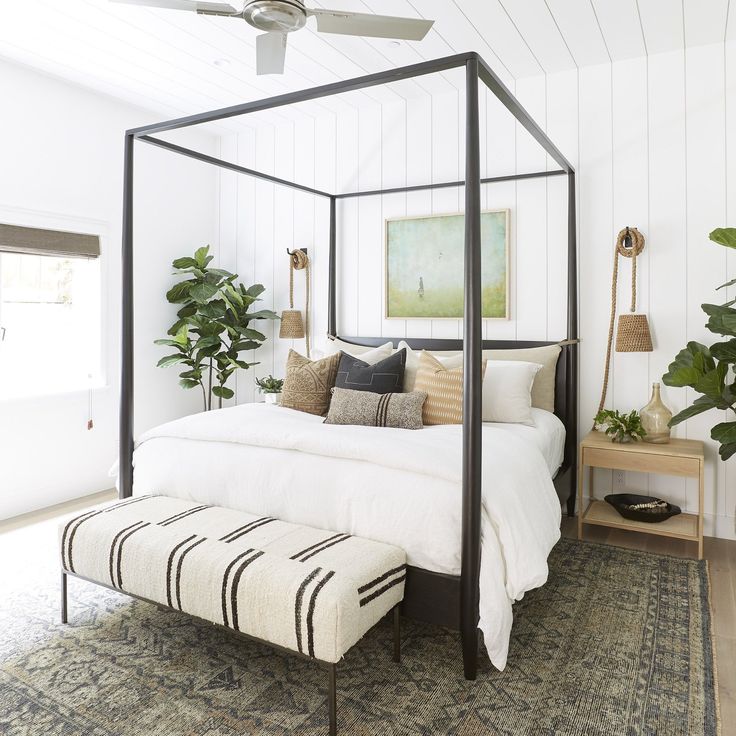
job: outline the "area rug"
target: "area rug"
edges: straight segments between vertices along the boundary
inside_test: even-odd
[[[719,733],[706,563],[564,540],[551,553],[549,582],[517,604],[508,666],[504,672],[493,670],[483,652],[477,682],[463,680],[458,635],[445,629],[403,620],[402,664],[392,663],[390,622],[378,625],[350,652],[338,669],[338,713],[340,733],[354,735],[563,736],[708,736]],[[58,624],[58,578],[53,559],[46,568],[33,570],[0,598],[0,732],[9,736],[232,736],[244,734],[326,735],[325,672],[314,663],[281,654],[185,616],[70,578],[70,624]]]

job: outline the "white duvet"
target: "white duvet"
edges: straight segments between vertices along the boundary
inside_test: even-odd
[[[461,515],[461,425],[442,425],[415,431],[384,428],[326,425],[320,417],[264,404],[250,404],[189,416],[157,427],[141,436],[134,454],[134,494],[158,493],[280,518],[289,521],[353,534],[394,544],[406,550],[409,564],[457,576],[460,572]],[[512,602],[547,581],[547,555],[560,537],[560,505],[544,458],[537,445],[499,426],[483,424],[483,482],[480,626],[492,664],[501,670],[505,667],[512,621]]]

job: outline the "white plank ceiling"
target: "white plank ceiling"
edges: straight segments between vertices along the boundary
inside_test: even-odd
[[[177,116],[260,98],[468,50],[478,51],[511,87],[518,79],[688,47],[736,39],[736,22],[730,0],[330,0],[313,0],[313,6],[436,19],[435,25],[423,42],[394,42],[316,33],[312,24],[290,35],[286,75],[257,77],[255,73],[255,31],[242,20],[199,16],[191,13],[112,4],[104,0],[35,0],[0,3],[0,57],[19,62],[149,109],[162,116]],[[392,102],[419,93],[445,91],[461,82],[461,75],[443,74],[302,106],[299,110],[282,110],[261,117],[271,123],[374,102]],[[233,120],[223,128],[232,130],[236,124]]]

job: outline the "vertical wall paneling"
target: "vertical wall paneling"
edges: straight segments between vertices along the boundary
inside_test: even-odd
[[[517,183],[516,222],[516,267],[518,275],[516,282],[516,324],[517,340],[547,339],[547,266],[548,262],[547,239],[547,178],[522,180]],[[546,128],[546,75],[516,81],[516,97],[542,128]],[[544,171],[546,167],[546,153],[520,124],[516,122],[516,173]]]
[[[613,63],[611,98],[612,124],[611,132],[613,157],[612,174],[612,230],[608,239],[611,251],[618,232],[626,226],[637,227],[647,239],[649,218],[647,96],[647,58],[638,58]],[[645,353],[619,353],[613,352],[613,370],[616,380],[610,393],[608,405],[626,412],[643,407],[649,395],[648,372],[649,355]],[[651,244],[647,243],[643,252],[637,259],[637,313],[648,313],[648,263]],[[632,259],[620,257],[618,283],[618,314],[622,315],[630,313]],[[626,482],[635,488],[647,489],[648,475],[629,473]]]
[[[669,363],[687,341],[686,321],[687,303],[685,287],[686,279],[686,139],[684,51],[650,56],[648,93],[649,147],[649,223],[647,237],[649,272],[649,317],[655,350],[649,357],[649,382],[660,381]],[[686,480],[672,477],[653,476],[649,486],[652,494],[666,497],[684,508],[694,508],[697,498],[686,496]],[[661,385],[663,400],[675,413],[686,407],[686,391]],[[686,424],[672,430],[675,435],[684,436]],[[673,285],[679,285],[675,290],[681,297],[673,300]]]
[[[725,210],[725,122],[723,50],[719,45],[687,49],[685,54],[687,175],[687,268],[686,294],[687,308],[686,323],[688,339],[711,344],[714,336],[704,327],[706,319],[699,305],[721,298],[713,289],[727,279],[727,254],[725,248],[709,242],[708,233],[722,222]],[[725,494],[716,495],[716,486],[725,487],[724,464],[717,460],[716,445],[708,440],[705,511],[710,515],[725,512]],[[725,419],[725,412],[709,411],[687,421],[685,428],[689,437],[708,438],[712,425]],[[689,403],[696,397],[688,390]]]
[[[579,239],[581,280],[580,285],[581,321],[580,326],[582,368],[579,380],[580,400],[579,404],[581,433],[590,428],[597,408],[603,379],[609,315],[609,301],[612,260],[612,150],[611,69],[608,64],[580,69],[580,100],[586,100],[579,112],[580,170],[577,177],[577,184],[580,189],[580,220]],[[599,492],[611,487],[612,474],[607,471],[597,471],[596,476]],[[607,406],[611,407],[615,381],[612,373],[610,381]]]

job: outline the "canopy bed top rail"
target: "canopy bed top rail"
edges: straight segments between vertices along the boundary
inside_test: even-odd
[[[342,81],[131,129],[125,133],[122,258],[122,339],[120,431],[120,497],[132,496],[133,476],[134,304],[133,240],[134,142],[141,141],[215,166],[328,199],[330,208],[328,303],[328,334],[337,335],[336,228],[337,199],[463,186],[465,191],[464,280],[465,291],[463,325],[464,369],[467,379],[464,384],[462,565],[458,616],[462,637],[464,671],[467,679],[475,679],[477,670],[480,556],[482,387],[481,364],[483,347],[521,347],[545,344],[482,340],[480,253],[481,186],[485,183],[564,175],[568,178],[568,339],[574,342],[564,346],[558,362],[556,412],[565,417],[571,454],[566,447],[566,463],[574,472],[577,417],[577,319],[575,179],[573,167],[478,53],[468,52]],[[153,134],[190,127],[444,71],[462,67],[465,75],[465,181],[443,182],[360,192],[335,193],[322,191],[232,163],[155,138]],[[479,82],[483,82],[561,169],[481,179],[480,169],[479,108]],[[444,341],[409,339],[410,345],[437,349],[436,343]],[[575,511],[568,502],[568,512]]]

